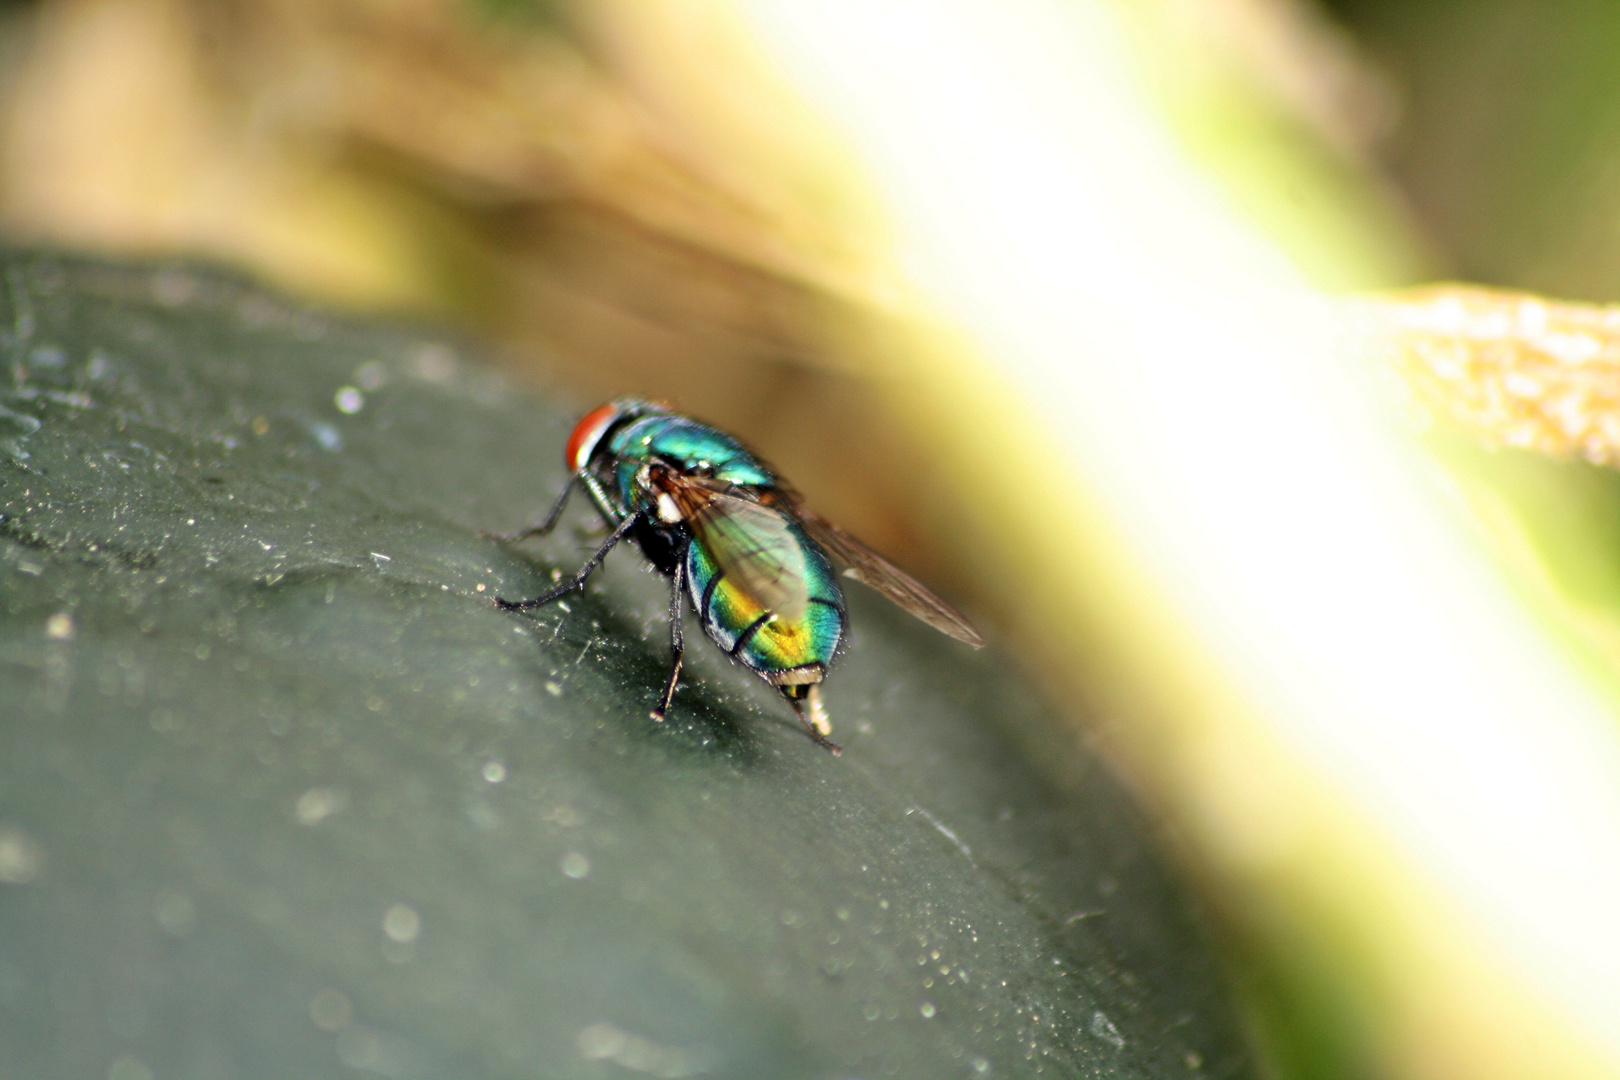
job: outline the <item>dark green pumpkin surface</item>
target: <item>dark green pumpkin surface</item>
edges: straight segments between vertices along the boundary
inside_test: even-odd
[[[8,255],[0,304],[0,1077],[32,1078],[601,1077],[1227,1077],[1253,1074],[1230,995],[1185,894],[1154,855],[1151,829],[1100,764],[1054,748],[1055,719],[994,646],[975,655],[852,586],[852,641],[826,693],[843,758],[813,746],[775,693],[718,656],[689,620],[689,674],[666,724],[647,719],[667,667],[666,587],[626,548],[585,594],[529,619],[495,610],[488,597],[530,595],[583,559],[594,540],[583,505],[552,538],[507,550],[476,530],[515,528],[540,513],[561,483],[560,451],[573,407],[506,386],[446,338],[333,318],[203,271]]]

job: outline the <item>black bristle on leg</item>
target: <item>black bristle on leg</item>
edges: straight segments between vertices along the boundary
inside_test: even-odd
[[[663,722],[678,684],[684,655],[683,632],[683,593],[685,586],[685,561],[686,553],[684,546],[678,553],[671,576],[672,583],[670,613],[672,665],[666,688],[659,704],[650,715],[655,722]]]
[[[494,597],[494,604],[503,610],[524,610],[546,605],[573,591],[583,588],[590,574],[600,565],[607,555],[629,532],[641,520],[642,512],[638,511],[625,517],[606,540],[576,574],[572,579],[535,598],[518,601],[513,601],[498,597]]]

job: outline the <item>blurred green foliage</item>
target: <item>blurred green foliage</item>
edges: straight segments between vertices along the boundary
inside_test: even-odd
[[[1343,20],[1367,55],[1387,72],[1399,92],[1399,121],[1383,154],[1393,176],[1453,275],[1482,283],[1535,290],[1570,299],[1620,300],[1620,66],[1620,6],[1596,0],[1331,0],[1325,5]]]

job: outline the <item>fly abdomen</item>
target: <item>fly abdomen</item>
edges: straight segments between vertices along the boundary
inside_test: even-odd
[[[803,681],[817,681],[832,659],[844,631],[845,615],[842,593],[828,563],[817,550],[806,548],[806,583],[810,595],[803,614],[791,619],[767,608],[718,567],[709,551],[696,541],[688,549],[687,577],[692,604],[707,635],[726,653],[775,684],[792,672],[802,673]]]

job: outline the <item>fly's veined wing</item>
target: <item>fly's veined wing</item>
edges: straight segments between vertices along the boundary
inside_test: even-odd
[[[861,541],[813,512],[798,505],[795,515],[806,532],[846,567],[846,574],[880,593],[905,610],[936,630],[976,648],[984,646],[984,639],[960,613],[913,578],[870,549]]]
[[[721,571],[762,606],[791,621],[804,616],[809,604],[805,550],[783,513],[751,498],[730,492],[728,484],[677,475],[671,476],[671,494],[698,540],[710,553]]]

